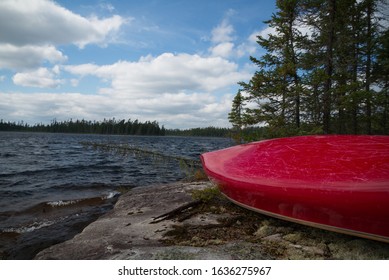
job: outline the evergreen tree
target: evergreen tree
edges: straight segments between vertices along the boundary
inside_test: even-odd
[[[239,90],[237,94],[234,98],[232,105],[232,109],[228,116],[230,123],[234,125],[233,126],[239,129],[241,129],[243,125],[243,105],[244,105],[243,101],[243,97],[241,93],[241,90]]]
[[[258,36],[258,44],[268,52],[259,59],[251,57],[251,61],[256,64],[259,68],[249,83],[240,83],[243,88],[249,95],[247,101],[256,103],[258,107],[254,109],[246,109],[245,120],[247,124],[254,124],[262,122],[266,123],[272,126],[281,128],[288,127],[299,128],[301,120],[301,96],[303,89],[299,75],[301,52],[301,47],[306,38],[298,29],[299,19],[299,13],[298,0],[291,0],[289,1],[277,1],[278,12],[272,16],[271,20],[265,22],[275,30],[275,34],[269,34],[268,38]]]
[[[241,95],[241,90],[239,90],[234,99],[232,105],[232,109],[230,113],[228,114],[228,118],[230,122],[233,126],[234,130],[236,130],[236,136],[234,137],[237,142],[241,143],[242,141],[242,137],[241,133],[243,126],[244,122],[243,121],[243,116],[244,112],[243,111],[243,107],[244,103],[242,93]]]
[[[258,59],[251,57],[252,62],[257,65],[259,69],[248,83],[240,82],[242,89],[248,94],[247,101],[256,105],[240,109],[244,111],[243,125],[254,125],[260,123],[266,123],[270,137],[312,133],[388,133],[387,78],[385,64],[388,60],[387,35],[379,27],[380,19],[378,10],[382,0],[288,0],[286,1],[277,1],[277,12],[266,23],[276,31],[267,38],[258,37],[258,44],[267,53]],[[303,34],[298,30],[308,30],[307,34]],[[233,104],[232,112],[237,109]]]
[[[103,122],[94,121],[78,120],[74,121],[71,119],[67,121],[59,122],[55,119],[51,121],[51,123],[47,125],[41,124],[37,124],[33,126],[30,126],[22,121],[17,124],[0,120],[0,131],[24,131],[62,133],[84,133],[107,134],[117,134],[126,135],[130,134],[143,135],[165,135],[165,131],[164,127],[160,128],[158,122],[154,121],[153,122],[147,121],[144,123],[137,121],[131,122],[130,118],[127,122],[125,120],[117,121],[116,122],[115,118],[107,120],[105,118]]]

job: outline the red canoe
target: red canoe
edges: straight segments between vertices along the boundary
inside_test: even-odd
[[[202,164],[207,174],[220,188],[223,193],[232,201],[244,207],[264,214],[299,223],[381,241],[389,242],[389,136],[367,136],[333,135],[331,136],[308,136],[273,139],[241,145],[201,155]]]

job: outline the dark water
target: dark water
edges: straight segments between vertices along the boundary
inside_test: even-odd
[[[30,259],[41,249],[70,238],[76,234],[89,223],[112,208],[117,199],[120,189],[138,186],[146,187],[152,184],[166,183],[182,179],[184,175],[177,161],[157,161],[149,157],[131,155],[121,156],[116,153],[85,148],[81,143],[86,141],[98,143],[117,144],[125,143],[139,148],[156,151],[163,154],[198,159],[201,153],[226,147],[232,144],[229,139],[215,138],[156,137],[113,136],[61,134],[0,132],[0,258],[19,259]]]

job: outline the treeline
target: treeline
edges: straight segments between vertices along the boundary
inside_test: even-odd
[[[227,128],[205,127],[207,128],[179,129],[165,129],[163,125],[160,127],[157,121],[152,122],[148,121],[144,122],[127,120],[117,120],[114,118],[101,121],[72,120],[62,121],[53,120],[50,124],[41,124],[30,125],[22,121],[18,122],[7,122],[1,119],[0,122],[0,131],[42,132],[57,133],[75,133],[98,134],[109,134],[130,135],[175,136],[188,136],[211,137],[231,137],[231,129]]]
[[[184,130],[178,129],[166,129],[166,135],[175,136],[189,136],[210,137],[231,137],[231,129],[227,128],[207,127],[206,128],[202,128],[182,129]]]
[[[164,136],[166,131],[164,127],[160,127],[156,121],[151,122],[149,121],[144,122],[128,120],[117,120],[111,119],[100,121],[94,121],[78,120],[74,121],[71,119],[67,121],[60,121],[54,120],[49,124],[40,124],[30,125],[22,121],[17,123],[13,122],[6,122],[2,120],[0,122],[0,131],[17,131],[40,132],[63,133],[76,133],[99,134],[109,134],[132,135],[147,135]]]
[[[265,22],[274,31],[268,36],[258,36],[258,44],[266,53],[259,58],[251,57],[251,61],[258,67],[250,82],[240,82],[241,87],[234,100],[229,119],[238,134],[245,128],[252,126],[265,126],[266,137],[274,137],[303,134],[321,133],[328,134],[389,134],[389,31],[387,23],[387,16],[380,12],[387,10],[387,2],[379,0],[291,0],[285,1],[277,0],[277,12],[272,15],[271,19]]]

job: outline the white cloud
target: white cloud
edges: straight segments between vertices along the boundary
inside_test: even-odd
[[[27,1],[19,0],[2,0],[0,3],[0,24],[1,28],[0,37],[0,68],[5,69],[17,70],[24,69],[32,69],[38,67],[45,62],[55,63],[67,61],[67,56],[57,49],[57,45],[72,44],[76,45],[80,48],[84,47],[88,44],[97,44],[105,47],[108,43],[116,41],[120,27],[131,20],[117,15],[105,18],[98,18],[94,16],[87,18],[72,12],[60,6],[53,1],[43,0],[31,0]]]
[[[112,117],[128,119],[155,120],[169,128],[186,128],[203,126],[228,126],[227,115],[231,106],[231,100],[235,90],[231,89],[238,81],[248,79],[251,74],[238,69],[238,65],[220,57],[204,57],[197,55],[165,53],[155,57],[151,56],[143,57],[136,62],[122,61],[108,65],[85,64],[81,65],[54,66],[53,68],[40,68],[36,71],[29,71],[16,74],[13,79],[17,85],[51,88],[60,86],[64,81],[59,79],[59,75],[66,73],[70,74],[68,81],[72,84],[82,83],[82,77],[89,75],[94,76],[109,82],[109,87],[101,90],[101,94],[59,93],[15,93],[9,94],[0,92],[0,108],[7,108],[4,117],[11,120],[28,120],[33,123],[35,118],[39,121],[52,119],[65,120],[69,118],[99,120]]]
[[[219,25],[212,30],[212,34],[211,41],[214,45],[209,48],[209,50],[212,56],[219,57],[227,58],[233,55],[234,49],[234,44],[231,42],[234,40],[233,36],[234,30],[233,26],[229,23],[227,19],[224,19]]]
[[[205,105],[210,102],[214,102],[214,98],[210,94],[204,93],[201,94],[197,93],[188,94],[186,93],[178,93],[174,94],[170,93],[166,93],[159,96],[152,98],[142,98],[135,101],[136,106],[143,111],[147,111],[154,114],[160,114],[173,112],[176,114],[184,114],[190,112],[195,112],[201,110]]]
[[[203,57],[198,55],[165,53],[155,57],[143,57],[137,62],[122,61],[109,65],[98,66],[93,64],[75,65],[64,66],[64,70],[79,76],[92,75],[111,81],[111,88],[102,90],[102,93],[117,95],[122,95],[135,98],[146,96],[153,96],[166,93],[193,92],[200,91],[209,92],[216,91],[235,84],[239,81],[248,77],[248,73],[238,71],[238,65],[220,57]]]
[[[103,46],[116,40],[120,27],[128,21],[120,16],[112,16],[107,18],[85,17],[76,14],[51,1],[35,0],[22,2],[17,0],[0,1],[0,25],[5,32],[0,31],[0,67],[19,71],[11,78],[16,85],[25,87],[50,88],[83,87],[84,77],[91,76],[99,78],[101,82],[106,83],[103,88],[99,82],[97,92],[51,93],[0,93],[0,110],[7,120],[24,120],[32,123],[55,118],[59,120],[76,119],[101,120],[105,118],[151,120],[156,120],[168,127],[185,128],[203,126],[229,126],[227,117],[237,82],[249,79],[253,74],[245,69],[240,69],[238,64],[228,59],[236,56],[240,57],[252,51],[249,38],[244,44],[236,45],[233,26],[226,19],[213,29],[210,42],[212,45],[207,54],[165,53],[156,56],[146,55],[135,61],[125,60],[110,64],[102,65],[91,63],[76,65],[63,65],[67,60],[67,56],[59,50],[58,45],[73,44],[81,48],[88,44],[96,44]],[[10,24],[10,19],[21,24]],[[105,6],[112,12],[114,6]]]
[[[111,35],[118,31],[121,26],[128,20],[116,15],[108,18],[100,19],[96,17],[86,18],[72,12],[60,6],[54,2],[45,0],[31,0],[27,1],[19,0],[2,0],[0,3],[0,26],[2,26],[2,31],[0,34],[0,42],[11,44],[16,46],[33,45],[40,45],[44,44],[48,45],[71,44],[75,44],[82,48],[87,44],[105,44]]]
[[[55,94],[53,93],[36,93],[32,94],[24,93],[0,93],[0,107],[9,120],[28,120],[31,124],[45,120],[49,121],[55,118],[59,120],[65,120],[72,118],[100,119],[101,116],[111,116],[108,111],[113,109],[111,102],[108,98],[102,98],[98,96],[83,95],[78,93]],[[2,109],[6,107],[6,111]]]
[[[225,19],[221,22],[221,24],[216,27],[212,30],[212,36],[211,41],[216,44],[225,42],[229,42],[233,40],[234,39],[233,37],[234,29],[232,25],[228,23],[228,21],[229,20]]]
[[[0,92],[0,109],[2,112],[2,117],[10,121],[27,120],[31,124],[44,121],[48,122],[55,118],[59,120],[75,119],[102,120],[105,118],[128,119],[138,119],[141,121],[152,120],[156,120],[162,125],[168,128],[184,128],[214,126],[225,127],[229,125],[226,117],[230,109],[230,102],[227,101],[230,95],[218,102],[212,94],[205,93],[199,94],[166,94],[156,98],[135,100],[113,98],[103,95],[86,95],[78,93],[36,93],[32,94],[24,93],[4,93]]]
[[[260,36],[264,38],[264,39],[268,39],[270,35],[274,35],[275,36],[279,35],[278,30],[277,32],[276,28],[269,26],[266,27],[258,32],[253,32],[249,39],[252,43],[253,42],[257,41],[257,37]],[[312,28],[300,22],[298,25],[294,26],[294,28],[304,36],[311,36],[313,31]]]
[[[87,63],[87,64],[76,65],[72,65],[64,66],[64,70],[69,72],[75,75],[83,76],[88,75],[92,75],[98,70],[99,66],[96,65],[91,63]]]
[[[186,97],[187,100],[186,104],[182,103],[182,107],[172,109],[168,112],[175,112],[168,114],[158,114],[159,119],[169,124],[169,127],[175,127],[184,128],[212,126],[219,127],[226,127],[230,126],[227,116],[231,109],[232,99],[233,94],[228,94],[224,95],[220,98],[216,98],[211,94],[198,94],[191,97],[192,98]],[[175,102],[168,99],[164,102],[167,104],[170,102],[174,103]]]
[[[56,88],[65,82],[64,81],[55,77],[59,74],[59,69],[57,65],[52,69],[48,69],[42,67],[32,71],[19,73],[15,74],[12,79],[15,84],[26,87],[52,88]]]
[[[51,63],[64,62],[68,59],[63,53],[59,51],[52,45],[36,46],[31,45],[27,46],[16,46],[9,44],[0,44],[0,68],[15,69],[22,69],[33,68],[38,67],[41,63],[46,61]]]
[[[206,116],[213,119],[214,125],[212,126],[226,127],[230,126],[228,119],[228,113],[231,111],[232,101],[234,94],[226,94],[219,100],[215,100],[214,102],[210,102],[206,104],[199,110],[198,115],[205,116]]]
[[[212,56],[214,56],[225,57],[225,58],[229,57],[233,54],[234,48],[234,44],[230,42],[223,42],[225,43],[221,43],[215,46],[210,49]]]
[[[257,43],[257,37],[262,33],[259,31],[254,31],[246,40],[246,41],[242,43],[237,46],[235,52],[236,52],[236,56],[240,58],[241,57],[253,55],[258,49],[259,47]]]
[[[117,33],[122,25],[129,21],[117,15],[115,15],[110,18],[100,19],[94,16],[88,20],[91,28],[92,32],[88,34],[87,27],[84,34],[84,38],[75,42],[80,48],[84,48],[83,47],[88,44],[95,43],[105,46],[110,42],[116,40]]]
[[[79,84],[80,80],[76,79],[72,79],[71,78],[70,83],[73,87],[77,87]]]
[[[237,39],[233,35],[235,31],[234,30],[233,26],[229,23],[227,17],[216,27],[212,30],[212,34],[211,41],[214,44],[208,49],[211,55],[216,57],[231,58],[239,58],[252,55],[256,52],[258,48],[257,42],[257,36],[263,34],[259,31],[254,31],[246,40],[239,44],[232,43]],[[267,28],[266,30],[263,32],[267,32]]]
[[[255,37],[259,36],[263,37],[264,39],[268,39],[269,37],[269,35],[273,35],[277,34],[276,28],[268,26],[263,29],[257,34],[254,37],[254,34],[253,33],[250,37],[251,40],[257,40],[257,38]]]
[[[261,34],[261,31],[255,31],[249,36],[248,41],[251,43],[256,43],[258,40],[258,36],[262,35]]]

